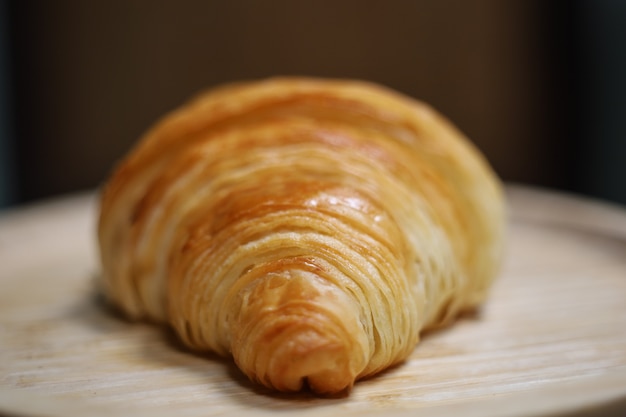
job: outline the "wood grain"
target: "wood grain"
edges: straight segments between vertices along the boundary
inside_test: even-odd
[[[340,414],[430,415],[525,416],[559,413],[580,416],[601,410],[621,415],[626,412],[626,212],[620,207],[520,186],[509,186],[510,226],[506,261],[488,304],[476,317],[463,317],[453,327],[426,335],[407,362],[377,377],[357,383],[349,397],[319,399],[309,395],[276,395],[250,384],[231,362],[210,356],[199,356],[185,351],[169,331],[145,324],[126,322],[102,305],[93,286],[97,266],[94,235],[95,201],[93,194],[68,197],[0,214],[0,412],[24,415],[150,415],[205,416],[237,413],[332,416]]]

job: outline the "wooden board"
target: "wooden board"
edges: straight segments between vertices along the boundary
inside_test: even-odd
[[[58,416],[92,415],[201,416],[222,415],[302,415],[329,416],[362,414],[450,416],[492,416],[582,415],[599,410],[626,416],[626,212],[619,208],[587,200],[511,185],[508,190],[511,212],[507,259],[488,303],[479,316],[463,318],[451,328],[427,335],[406,363],[374,378],[358,383],[348,397],[327,399],[305,395],[275,395],[250,384],[230,362],[211,356],[197,356],[182,349],[170,332],[145,324],[131,324],[105,310],[94,291],[93,280],[98,271],[94,240],[95,202],[93,195],[78,195],[0,214],[0,413]]]

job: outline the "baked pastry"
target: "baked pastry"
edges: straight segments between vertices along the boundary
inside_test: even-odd
[[[449,323],[463,310],[472,309],[484,301],[497,270],[502,250],[504,207],[500,182],[480,152],[450,123],[428,106],[377,85],[358,81],[299,78],[276,78],[223,86],[206,92],[159,121],[118,165],[102,190],[98,230],[104,295],[130,317],[171,324],[184,343],[192,349],[230,356],[249,378],[279,391],[297,391],[307,386],[316,393],[337,393],[351,388],[354,382],[404,360],[414,350],[422,330]]]

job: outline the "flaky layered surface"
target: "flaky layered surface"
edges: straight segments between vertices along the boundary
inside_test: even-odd
[[[188,347],[232,357],[246,375],[262,384],[281,391],[298,391],[306,384],[318,393],[334,393],[350,388],[357,379],[376,373],[406,358],[418,343],[421,330],[450,322],[461,310],[473,308],[483,302],[499,265],[502,248],[504,210],[500,183],[482,156],[460,132],[428,106],[376,85],[356,81],[297,78],[278,78],[226,86],[204,93],[158,122],[120,163],[103,188],[98,229],[104,291],[108,299],[132,318],[169,323]]]

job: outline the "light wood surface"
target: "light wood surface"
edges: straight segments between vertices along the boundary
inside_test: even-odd
[[[342,398],[316,398],[309,395],[275,395],[250,384],[229,361],[210,356],[199,356],[185,351],[168,330],[145,324],[129,323],[104,308],[92,286],[98,271],[94,239],[95,200],[92,194],[64,198],[0,214],[0,413],[34,416],[139,415],[154,416],[271,415],[353,415],[504,416],[591,415],[601,409],[606,415],[626,415],[626,210],[606,204],[519,186],[509,186],[510,226],[506,261],[489,301],[479,316],[462,318],[450,328],[426,335],[407,362],[374,378],[357,383],[350,395]]]

